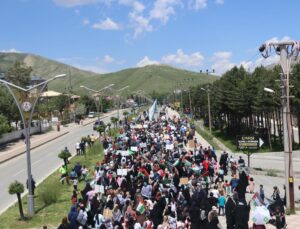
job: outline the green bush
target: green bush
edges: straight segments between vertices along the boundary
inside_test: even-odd
[[[266,175],[268,176],[277,177],[278,176],[276,171],[271,169],[272,170],[268,170]]]
[[[102,144],[98,141],[97,140],[89,150],[88,153],[91,155],[101,155],[99,154],[103,151],[103,147]]]
[[[9,186],[9,191],[8,189],[9,194],[13,195],[14,194],[20,194],[24,192],[24,185],[18,181],[16,181],[12,182]]]
[[[62,159],[66,159],[72,156],[70,152],[65,150],[62,150],[58,155],[58,157]]]
[[[56,188],[54,187],[58,185],[56,184],[46,184],[44,187],[39,190],[38,196],[42,202],[46,206],[48,206],[57,202],[58,202],[59,193],[58,192],[58,187]]]

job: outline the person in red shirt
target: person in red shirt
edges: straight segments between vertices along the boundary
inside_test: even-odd
[[[207,172],[209,168],[209,162],[207,158],[202,162],[203,167],[205,172]]]

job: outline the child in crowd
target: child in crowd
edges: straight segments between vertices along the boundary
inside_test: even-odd
[[[225,180],[224,184],[223,184],[225,191],[226,196],[229,196],[231,193],[231,187],[228,181],[229,180]]]
[[[253,177],[251,177],[249,181],[249,191],[252,195],[254,193],[255,183]]]
[[[263,185],[261,183],[259,191],[259,195],[262,201],[264,202],[264,199],[265,197]]]
[[[218,199],[219,211],[219,215],[224,215],[225,213],[225,207],[226,199],[223,192],[221,192],[219,197]]]

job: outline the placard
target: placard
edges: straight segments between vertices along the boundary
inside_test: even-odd
[[[105,192],[104,186],[102,185],[95,185],[95,191],[96,193],[100,193],[104,194]]]
[[[116,154],[119,155],[120,154],[122,156],[129,156],[130,155],[128,151],[125,151],[120,150],[116,151]]]
[[[141,149],[142,148],[146,148],[147,146],[147,144],[143,142],[141,143],[140,144]]]
[[[188,142],[189,148],[194,148],[195,147],[195,143],[194,140],[189,140]]]
[[[138,147],[134,146],[131,146],[131,151],[136,152],[138,151]]]
[[[174,150],[174,145],[173,144],[170,144],[166,145],[166,150],[172,150],[170,151]]]
[[[113,210],[107,209],[105,209],[103,213],[103,215],[105,219],[110,218],[114,217],[113,216]]]
[[[126,176],[127,174],[127,169],[117,169],[117,175],[120,176]]]
[[[180,178],[180,183],[181,185],[185,185],[188,184],[189,179],[186,177],[182,177],[184,178]]]

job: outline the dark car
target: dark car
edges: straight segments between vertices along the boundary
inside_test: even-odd
[[[105,125],[103,121],[99,120],[98,120],[94,123],[93,128],[93,130],[97,130],[98,127],[103,126]]]

